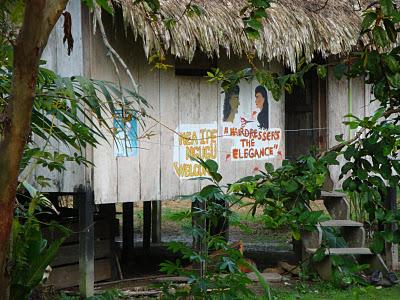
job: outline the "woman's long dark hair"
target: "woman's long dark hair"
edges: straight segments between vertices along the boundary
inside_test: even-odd
[[[229,91],[225,93],[224,103],[223,110],[223,121],[226,121],[229,116],[231,112],[231,107],[230,100],[233,95],[239,95],[240,89],[238,85],[237,85],[234,87]]]
[[[255,89],[255,96],[258,92],[259,93],[263,96],[264,100],[263,106],[262,110],[258,113],[257,118],[258,123],[259,121],[259,128],[264,129],[268,129],[269,127],[269,112],[268,95],[267,90],[262,86],[257,86]]]

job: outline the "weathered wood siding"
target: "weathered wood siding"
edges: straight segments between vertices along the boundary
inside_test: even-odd
[[[66,10],[70,12],[73,17],[72,34],[74,38],[74,48],[69,57],[67,54],[67,46],[63,44],[63,17],[60,18],[49,38],[48,44],[44,51],[42,59],[47,61],[45,66],[62,76],[84,75],[83,64],[83,54],[81,1],[77,0],[71,0],[68,4]],[[37,176],[43,176],[51,179],[50,186],[41,189],[45,192],[73,192],[75,187],[81,184],[85,184],[85,168],[72,162],[65,163],[66,170],[61,172],[50,172],[46,169],[39,167],[29,166],[20,179],[28,178],[32,181]],[[69,153],[70,151],[66,146],[54,140],[44,141],[35,135],[33,138],[36,143],[42,147],[46,144],[46,149]]]
[[[152,70],[146,60],[140,40],[134,43],[134,38],[128,29],[126,33],[123,26],[109,18],[107,22],[108,34],[112,44],[125,60],[139,86],[139,93],[146,98],[153,107],[147,111],[165,127],[151,120],[146,120],[146,129],[139,129],[139,150],[135,157],[114,157],[113,140],[111,135],[107,133],[108,143],[103,142],[96,148],[87,150],[87,155],[92,158],[96,166],[91,170],[75,165],[68,166],[68,171],[60,174],[50,174],[37,169],[34,174],[43,174],[52,179],[55,186],[47,191],[72,191],[77,184],[89,181],[94,187],[96,203],[108,203],[174,199],[180,195],[189,194],[199,190],[204,183],[191,180],[181,180],[175,175],[172,164],[174,148],[174,133],[167,128],[175,129],[181,124],[202,124],[216,122],[220,129],[222,112],[221,89],[217,84],[209,84],[205,78],[198,76],[176,76],[174,68],[164,71]],[[85,75],[92,78],[117,82],[116,72],[108,56],[99,32],[93,35],[91,22],[86,12],[81,10],[79,0],[72,0],[69,5],[69,10],[74,17],[73,30],[75,45],[71,57],[67,57],[65,48],[62,43],[62,31],[61,22],[51,37],[44,56],[50,68],[63,75]],[[348,80],[335,80],[331,68],[328,73],[327,100],[328,148],[336,144],[334,135],[342,133],[346,139],[349,134],[348,128],[342,124],[344,115],[349,112],[348,97]],[[220,170],[226,183],[257,172],[257,168],[264,169],[264,160],[228,162],[225,158],[231,146],[231,140],[219,139],[219,155]],[[369,104],[370,95],[362,80],[352,80],[353,112],[360,117],[372,110]],[[269,93],[269,109],[270,128],[282,128],[281,150],[284,156],[285,136],[284,132],[285,116],[284,98],[276,102]],[[254,111],[254,89],[258,83],[241,83],[240,104],[249,111]],[[235,69],[246,65],[246,60],[235,57],[229,58],[223,55],[218,61],[218,67],[225,69]],[[262,67],[282,73],[284,69],[279,63],[265,63]],[[131,88],[130,83],[122,68],[120,68],[121,81],[124,86]],[[331,170],[331,177],[336,183],[335,188],[339,187],[337,180],[340,170],[336,167]],[[155,134],[148,138],[140,137],[148,128]],[[270,161],[276,166],[280,166],[281,160],[277,159]],[[174,64],[174,60],[170,57],[167,63]],[[85,14],[81,25],[81,13]]]
[[[350,130],[343,122],[349,119],[343,117],[350,113],[360,118],[367,116],[374,112],[373,104],[370,103],[371,97],[368,86],[364,82],[363,78],[337,80],[334,76],[333,68],[329,68],[328,73],[327,111],[328,125],[328,149],[339,143],[335,140],[335,136],[342,134],[345,140],[354,136],[356,130]],[[334,183],[334,189],[340,189],[342,181],[339,181],[340,170],[342,165],[344,164],[344,158],[339,159],[340,165],[330,167],[331,178]],[[349,92],[349,87],[351,92],[351,99]]]
[[[151,120],[146,120],[146,126],[145,130],[150,128],[153,134],[149,138],[141,137],[144,132],[141,128],[138,133],[139,139],[139,148],[137,156],[131,157],[114,157],[112,139],[109,135],[109,144],[105,143],[93,150],[95,167],[93,174],[95,197],[97,203],[103,203],[141,201],[173,199],[180,195],[190,194],[199,190],[204,183],[194,180],[181,180],[175,175],[173,167],[174,133],[167,128],[175,129],[181,124],[194,124],[221,123],[222,106],[221,89],[217,84],[211,84],[204,78],[200,76],[176,76],[174,68],[164,71],[153,70],[146,60],[140,42],[133,42],[133,38],[130,34],[125,38],[120,35],[118,40],[113,38],[123,29],[117,25],[116,31],[110,31],[109,36],[112,40],[113,45],[127,63],[139,85],[139,92],[153,107],[147,111],[165,127]],[[90,55],[84,59],[90,62],[90,74],[92,78],[117,82],[117,76],[98,32],[92,39]],[[219,139],[219,160],[224,182],[229,182],[247,175],[255,174],[254,168],[264,169],[265,161],[248,161],[234,162],[225,160],[225,155],[229,151],[231,140]],[[269,94],[270,110],[270,127],[284,128],[284,101],[275,102]],[[250,112],[255,109],[254,96],[254,89],[258,84],[254,83],[241,85],[241,104]],[[235,66],[245,66],[245,60],[236,58],[230,59],[222,57],[217,64],[222,67],[229,68]],[[125,73],[120,69],[122,83],[127,86],[131,86]],[[278,64],[270,65],[264,66],[279,71],[283,69]],[[277,166],[282,162],[276,159],[273,163]],[[167,63],[174,65],[174,60],[170,58]],[[284,146],[284,138],[281,145]]]

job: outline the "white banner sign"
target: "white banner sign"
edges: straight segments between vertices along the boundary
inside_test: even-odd
[[[250,123],[243,118],[246,124],[243,127],[243,123],[237,126],[233,125],[225,125],[223,128],[223,138],[233,139],[233,145],[229,154],[226,155],[226,159],[234,161],[247,160],[264,160],[283,156],[280,149],[281,135],[281,129],[277,128],[271,128],[267,130],[261,129],[254,125],[255,123]]]
[[[211,124],[181,124],[176,130],[179,134],[174,136],[174,150],[173,165],[174,171],[179,178],[184,179],[199,177],[207,177],[208,175],[205,169],[195,161],[191,160],[191,157],[200,158],[204,160],[210,159],[218,161],[218,128],[216,123]]]

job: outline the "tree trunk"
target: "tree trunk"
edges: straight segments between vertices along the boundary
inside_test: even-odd
[[[8,299],[10,279],[8,264],[8,257],[10,237],[19,168],[23,152],[30,130],[30,123],[36,83],[39,61],[51,31],[65,8],[68,0],[27,0],[25,4],[24,21],[14,47],[13,76],[10,100],[6,108],[3,134],[3,138],[0,142],[0,257],[0,300]]]

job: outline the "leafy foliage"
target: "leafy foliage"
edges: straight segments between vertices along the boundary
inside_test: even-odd
[[[294,86],[304,86],[303,77],[306,73],[315,70],[320,77],[325,77],[329,68],[337,79],[361,77],[369,84],[375,97],[372,101],[377,109],[371,116],[360,118],[352,114],[343,116],[348,119],[344,123],[357,133],[346,142],[340,134],[336,137],[339,144],[325,152],[301,158],[296,162],[289,164],[293,170],[288,177],[280,177],[281,172],[288,168],[285,164],[281,170],[271,174],[263,174],[243,179],[241,183],[233,184],[232,189],[256,200],[254,206],[259,203],[266,206],[265,210],[267,222],[276,227],[285,223],[287,210],[281,199],[297,199],[299,190],[305,185],[298,179],[303,177],[301,171],[305,161],[315,161],[327,170],[328,165],[337,164],[336,157],[341,157],[346,161],[341,167],[340,179],[344,180],[342,185],[343,191],[356,195],[359,200],[357,209],[366,213],[367,221],[373,226],[380,224],[398,224],[400,220],[400,213],[387,210],[384,205],[388,187],[396,188],[399,184],[400,174],[399,146],[400,136],[400,59],[400,47],[396,43],[398,39],[397,27],[400,20],[400,12],[391,0],[383,0],[373,3],[364,13],[360,37],[371,42],[358,51],[352,53],[341,62],[321,65],[300,60],[296,72],[292,74],[281,75],[265,70],[259,70],[250,61],[251,67],[237,71],[230,70],[226,72],[217,69],[208,74],[209,80],[220,82],[225,92],[243,80],[251,80],[256,79],[271,92],[275,100],[280,100],[283,91],[291,92]],[[396,243],[400,242],[400,230],[386,226],[386,230],[374,233],[375,240],[370,247],[375,253],[383,250],[385,240]],[[321,186],[317,184],[313,192],[299,197],[306,201],[315,199]],[[321,177],[315,177],[313,182],[321,182],[323,176],[317,167],[309,170],[314,176],[321,175]],[[270,183],[268,175],[274,183],[276,179],[279,184]],[[266,191],[271,194],[263,199]],[[299,233],[293,233],[297,237]],[[276,190],[271,192],[272,187]]]
[[[146,101],[136,93],[109,82],[88,79],[80,76],[66,78],[57,75],[52,71],[39,67],[32,110],[31,131],[25,142],[25,149],[20,166],[20,180],[29,177],[35,167],[39,165],[53,171],[61,171],[66,169],[66,162],[72,161],[81,164],[90,164],[83,150],[89,145],[96,147],[100,139],[105,139],[107,133],[112,136],[115,134],[111,119],[122,109],[122,120],[138,119],[139,123],[143,124],[141,117],[146,114],[144,107],[148,106]],[[43,213],[42,208],[44,204],[51,206],[49,201],[25,182],[18,187],[24,186],[31,194],[26,205],[20,204],[15,211],[15,215],[13,223],[12,260],[10,264],[11,272],[11,299],[27,299],[32,290],[41,282],[45,268],[49,265],[68,233],[65,229],[55,223],[51,223],[48,227],[63,231],[62,237],[49,245],[40,232],[40,223],[37,217],[37,213]],[[21,1],[7,0],[0,3],[0,72],[0,142],[6,124],[12,116],[8,115],[7,106],[12,101],[13,53],[12,45],[22,21],[25,3]],[[49,186],[49,179],[38,175],[35,180],[38,185]],[[106,10],[111,11],[109,1],[97,0],[96,3]],[[94,5],[94,1],[84,1],[88,5]]]
[[[261,171],[258,175],[242,178],[237,182],[229,185],[229,191],[234,193],[239,197],[245,197],[253,200],[251,206],[251,210],[254,216],[258,208],[263,209],[263,219],[266,226],[270,228],[274,229],[284,226],[290,226],[293,236],[297,241],[300,237],[300,232],[304,230],[309,231],[314,231],[316,223],[329,219],[320,211],[310,211],[309,206],[309,202],[318,198],[328,172],[328,164],[337,163],[335,154],[324,157],[324,159],[318,159],[314,156],[304,156],[294,162],[284,161],[282,167],[275,170],[270,162],[265,164],[265,171]]]
[[[123,291],[115,289],[110,289],[112,290],[106,290],[93,296],[86,298],[88,300],[106,300],[125,299],[129,299],[129,296],[125,295]],[[59,295],[58,300],[77,300],[82,299],[78,296],[74,296],[68,295],[62,292],[60,296]]]
[[[89,79],[79,76],[69,78],[57,76],[54,72],[44,68],[40,68],[36,87],[36,94],[32,114],[31,127],[32,135],[36,136],[28,141],[20,167],[20,173],[32,162],[32,166],[37,165],[53,170],[61,171],[65,169],[65,162],[70,161],[86,165],[91,163],[85,157],[83,150],[87,145],[96,146],[100,140],[105,140],[105,131],[112,136],[115,134],[113,124],[107,119],[115,117],[117,110],[122,110],[124,120],[135,118],[143,125],[143,120],[141,116],[145,115],[145,108],[148,104],[145,99],[133,91],[125,88],[120,88],[110,82]],[[9,100],[12,74],[12,51],[10,47],[4,46],[2,50],[0,73],[0,113],[4,110]],[[59,149],[58,144],[63,144],[66,150]],[[0,122],[0,133],[2,127]]]
[[[12,228],[13,233],[12,237],[11,274],[11,294],[10,299],[27,299],[34,288],[42,282],[44,271],[54,258],[58,249],[65,239],[70,233],[68,229],[56,223],[49,224],[49,229],[61,231],[61,237],[50,244],[43,238],[37,214],[42,213],[44,208],[52,208],[51,202],[27,183],[25,181],[24,186],[29,193],[28,197],[30,198],[26,205],[19,205],[16,210]]]
[[[225,192],[219,184],[222,178],[218,170],[218,164],[213,160],[193,159],[203,166],[210,173],[210,178],[205,178],[211,182],[199,192],[191,196],[194,206],[193,211],[181,212],[175,216],[174,220],[180,220],[191,217],[194,221],[193,227],[186,228],[192,235],[197,246],[195,249],[179,242],[169,242],[169,250],[182,255],[182,259],[172,262],[168,261],[161,264],[161,271],[170,274],[175,274],[188,277],[189,281],[187,286],[181,286],[173,284],[164,284],[163,289],[163,298],[170,299],[184,299],[189,296],[199,299],[240,299],[255,298],[253,292],[247,285],[251,283],[246,274],[241,271],[241,267],[249,268],[259,275],[257,269],[245,260],[241,251],[228,243],[224,237],[225,223],[221,224],[221,217],[223,222],[234,221],[230,224],[237,224],[237,220],[231,219],[232,213],[231,207],[241,202],[235,195]],[[264,279],[259,276],[267,295],[270,297],[269,288]],[[184,267],[184,262],[189,262],[192,267]]]
[[[245,25],[244,30],[245,34],[251,39],[258,39],[260,36],[260,32],[263,27],[262,20],[267,17],[266,9],[270,7],[271,5],[269,0],[249,0],[247,5],[241,9],[240,14]]]

